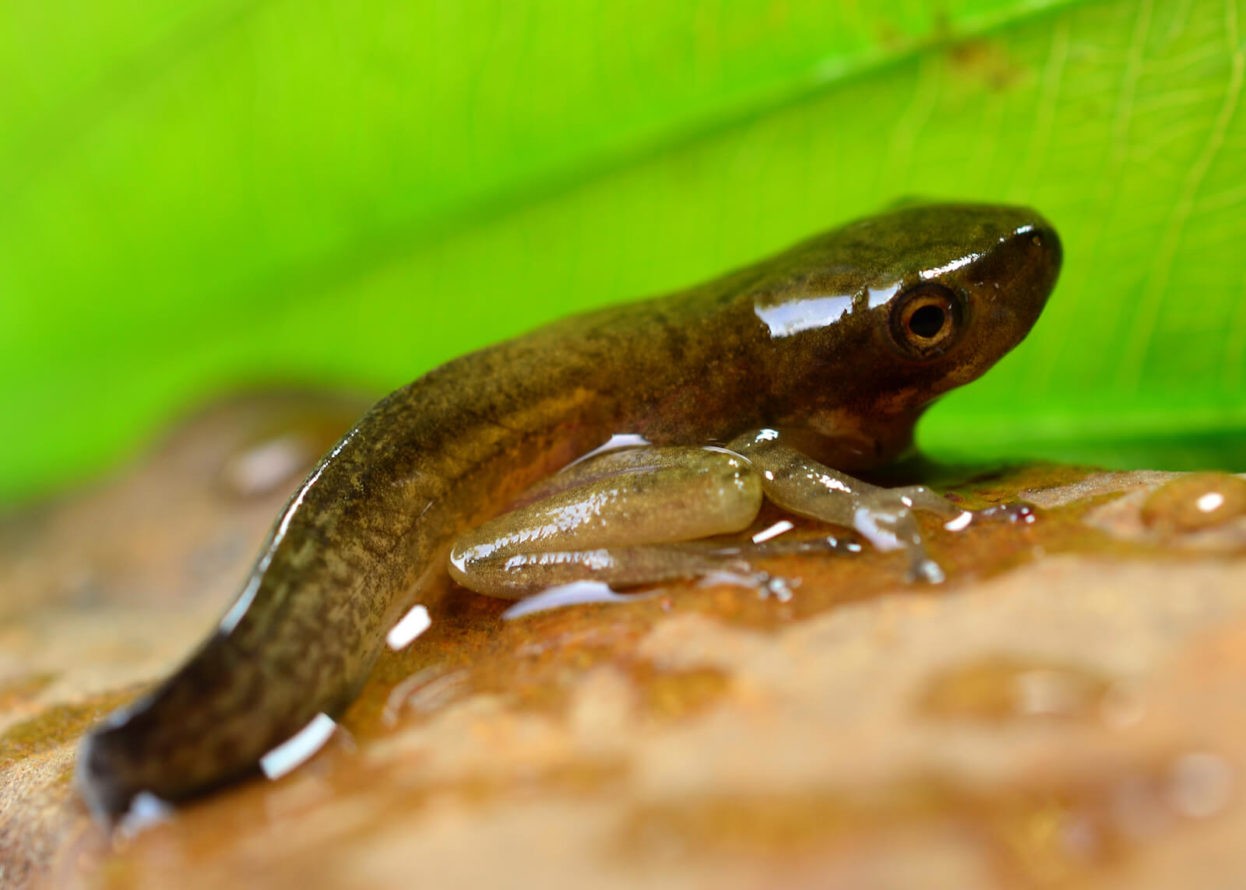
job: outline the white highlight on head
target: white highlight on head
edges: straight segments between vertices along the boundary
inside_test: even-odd
[[[426,607],[418,603],[406,613],[387,633],[386,642],[391,650],[396,651],[403,649],[428,629],[431,625],[431,618]]]
[[[325,714],[321,713],[315,716],[302,730],[260,758],[259,766],[268,779],[275,780],[289,773],[307,761],[320,750],[332,735],[337,725],[335,721]]]
[[[874,309],[887,303],[893,298],[900,289],[901,282],[896,282],[879,288],[867,288],[868,297],[867,304],[869,309]]]
[[[920,273],[920,277],[924,280],[928,280],[958,269],[964,266],[976,261],[981,258],[981,254],[975,253],[970,253],[966,255],[953,260],[946,264],[932,269],[924,270]]]
[[[852,310],[854,297],[850,295],[833,295],[786,301],[772,306],[754,306],[755,314],[768,328],[772,337],[780,338],[833,323]]]

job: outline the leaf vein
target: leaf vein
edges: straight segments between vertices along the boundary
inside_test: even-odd
[[[1140,384],[1146,356],[1157,325],[1162,299],[1169,282],[1182,233],[1193,212],[1198,193],[1218,153],[1225,144],[1229,128],[1237,111],[1246,68],[1246,55],[1239,40],[1236,0],[1226,0],[1226,35],[1231,55],[1230,74],[1219,111],[1206,140],[1184,179],[1179,198],[1167,222],[1141,295],[1136,305],[1135,323],[1128,339],[1119,369],[1118,380],[1123,388],[1136,390]]]

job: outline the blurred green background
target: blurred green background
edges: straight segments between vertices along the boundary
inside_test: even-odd
[[[1064,277],[1033,337],[982,381],[940,403],[922,425],[921,442],[938,456],[1054,456],[1129,465],[1246,467],[1246,112],[1242,108],[1245,0],[946,0],[940,4],[761,0],[673,3],[656,0],[181,0],[6,0],[0,25],[0,502],[28,497],[106,469],[191,405],[246,383],[299,381],[362,386],[381,394],[448,358],[577,309],[687,285],[906,195],[1032,203],[1061,229],[1067,251]]]

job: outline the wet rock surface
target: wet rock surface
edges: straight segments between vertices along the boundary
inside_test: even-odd
[[[229,604],[268,525],[300,475],[364,406],[354,400],[288,393],[233,400],[191,419],[130,471],[95,489],[4,517],[0,532],[0,885],[20,887],[217,887],[242,880],[276,887],[537,885],[770,887],[1157,887],[1222,885],[1246,872],[1243,772],[1246,760],[1246,528],[1239,478],[1204,474],[1104,473],[1045,465],[946,475],[951,492],[974,509],[1024,499],[1039,506],[1033,521],[976,522],[959,533],[923,525],[949,582],[921,588],[904,583],[902,557],[868,552],[779,555],[759,567],[790,582],[790,599],[732,585],[672,585],[652,596],[503,618],[507,605],[443,584],[427,596],[432,626],[409,647],[384,656],[363,693],[313,760],[276,780],[243,783],[148,824],[109,833],[91,821],[71,786],[75,745],[89,724],[149,686],[186,656]],[[799,521],[788,536],[813,538],[829,530]]]

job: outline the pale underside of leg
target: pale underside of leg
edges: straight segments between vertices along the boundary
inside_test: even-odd
[[[611,452],[569,468],[526,494],[523,505],[488,522],[460,538],[452,549],[449,568],[456,581],[477,592],[510,598],[526,596],[552,586],[582,580],[597,580],[616,586],[631,586],[705,574],[741,563],[702,544],[679,543],[742,530],[754,521],[762,501],[761,479],[746,460],[723,449],[668,447]]]
[[[960,508],[921,485],[890,489],[871,485],[826,466],[785,444],[774,431],[762,430],[735,439],[726,447],[640,447],[602,454],[573,465],[525,493],[518,506],[459,538],[451,552],[451,575],[462,585],[487,595],[522,598],[554,586],[590,579],[621,588],[723,572],[747,573],[749,557],[846,549],[832,537],[812,547],[804,541],[791,548],[775,541],[762,546],[726,548],[697,539],[741,531],[754,521],[764,495],[786,511],[857,531],[880,551],[902,550],[907,555],[910,580],[943,581],[943,571],[927,554],[913,510],[923,510],[948,519],[962,514]]]

